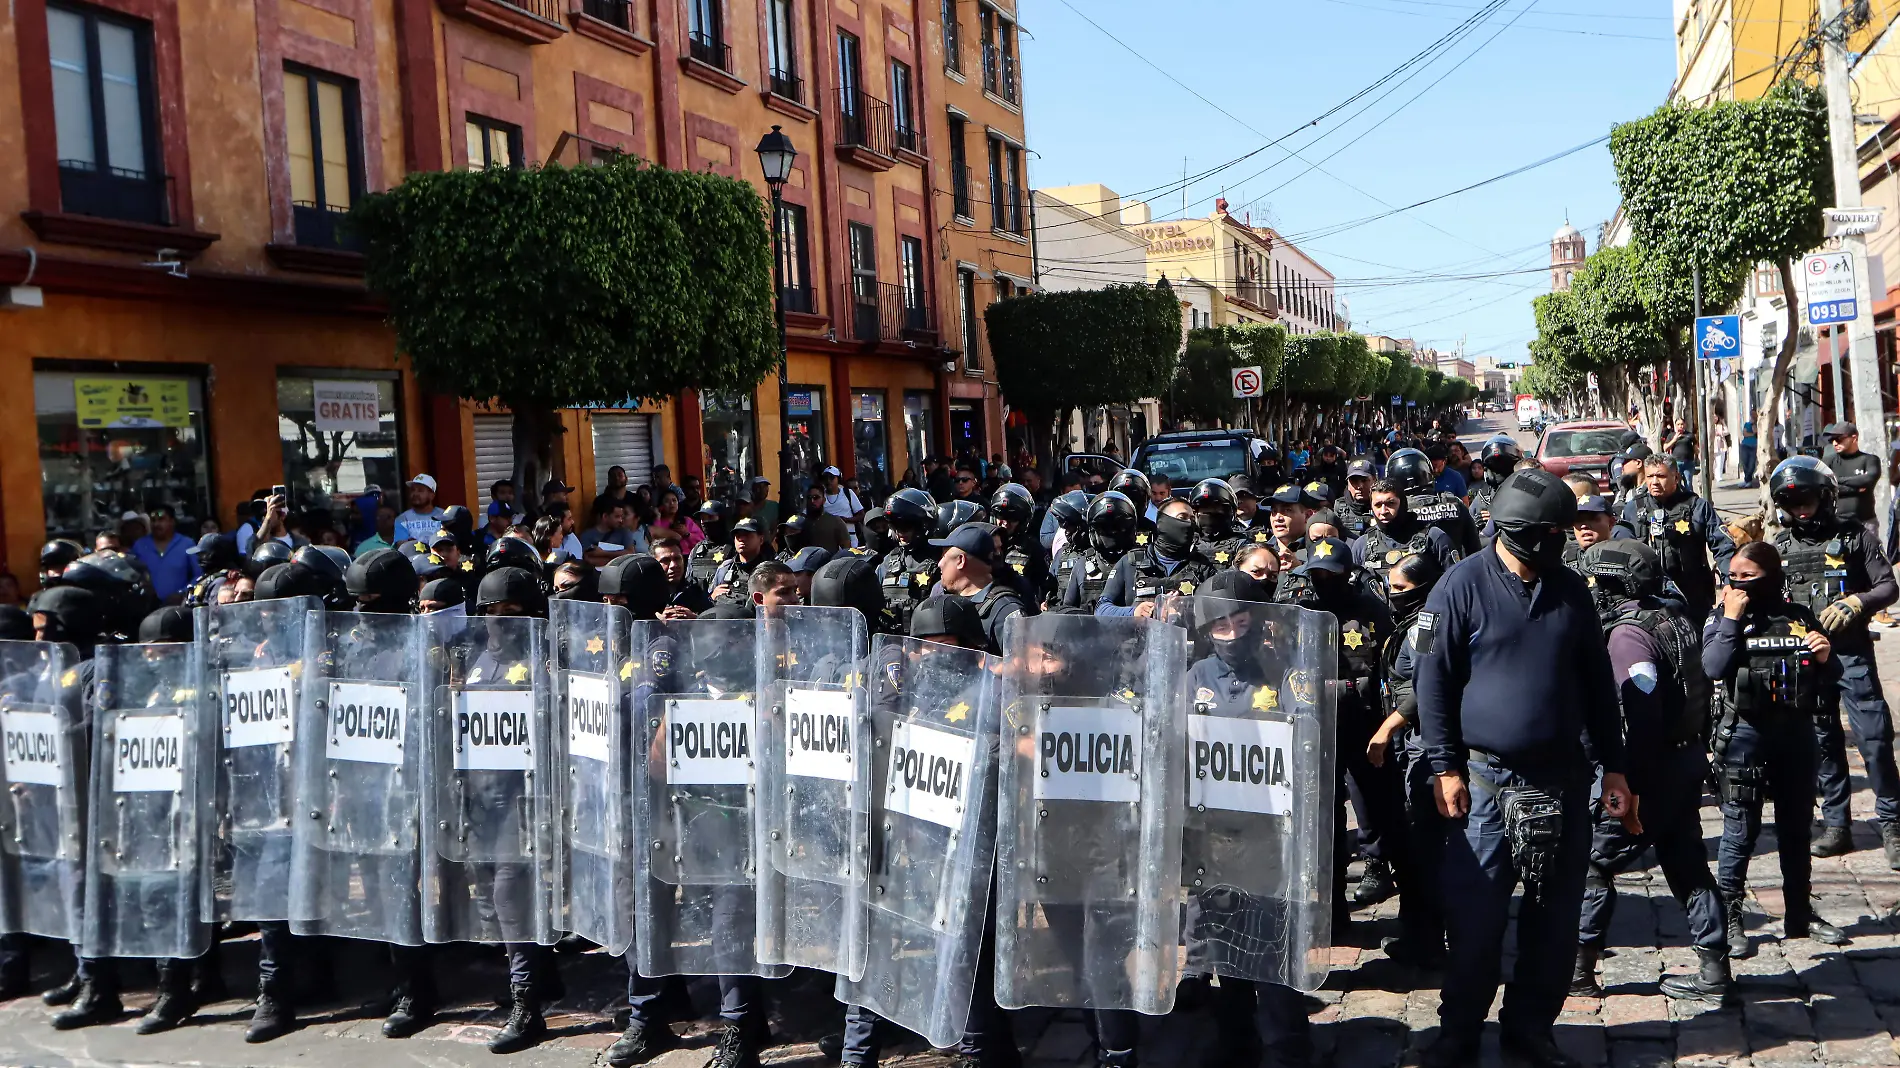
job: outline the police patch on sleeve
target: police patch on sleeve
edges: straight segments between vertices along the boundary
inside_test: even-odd
[[[1645,661],[1634,664],[1629,669],[1629,680],[1640,691],[1645,694],[1651,694],[1655,692],[1659,681],[1659,670],[1657,664]]]
[[[1413,642],[1416,652],[1422,655],[1430,654],[1434,649],[1439,620],[1436,612],[1422,611],[1418,615],[1413,630]]]

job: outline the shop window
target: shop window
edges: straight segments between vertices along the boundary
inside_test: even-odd
[[[47,538],[73,538],[90,548],[97,533],[118,528],[122,514],[168,504],[177,511],[179,532],[196,539],[205,520],[213,516],[207,458],[203,383],[197,377],[74,372],[38,372],[33,376]]]
[[[469,170],[483,170],[493,167],[517,167],[521,165],[522,139],[520,127],[467,112],[465,119],[465,130],[468,164]]]
[[[150,24],[84,7],[49,5],[46,12],[50,64],[52,69],[55,131],[63,211],[157,225],[172,225],[171,179],[160,173]]]
[[[703,392],[700,396],[702,417],[702,434],[705,450],[704,470],[709,496],[717,498],[730,498],[738,488],[749,488],[750,480],[759,474],[756,450],[756,433],[751,396],[743,394],[728,396]],[[778,471],[767,476],[776,479]]]
[[[285,66],[284,93],[287,147],[296,242],[301,246],[360,249],[360,243],[340,233],[336,222],[347,213],[364,188],[356,81],[292,65]]]
[[[795,485],[791,487],[777,487],[783,495],[790,489],[789,499],[799,500],[827,462],[823,386],[787,385],[783,418],[787,462]]]
[[[292,511],[341,511],[338,498],[356,497],[373,487],[380,487],[386,500],[399,501],[405,489],[400,468],[396,386],[394,379],[338,379],[288,374],[279,376],[277,384],[278,426],[283,459],[284,485],[290,490]]]
[[[856,459],[856,475],[861,496],[883,498],[890,490],[890,441],[886,416],[886,394],[876,391],[855,391],[852,396],[853,433]]]
[[[934,391],[906,391],[904,398],[904,409],[906,444],[908,454],[906,477],[912,485],[922,486],[923,482],[923,465],[925,460],[939,454],[934,415],[936,404]]]

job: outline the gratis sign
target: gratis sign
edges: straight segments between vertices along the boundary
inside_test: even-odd
[[[1851,322],[1858,317],[1855,268],[1852,255],[1843,251],[1809,255],[1802,260],[1802,268],[1808,320],[1814,326]]]

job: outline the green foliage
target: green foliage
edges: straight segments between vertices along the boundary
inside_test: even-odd
[[[1322,332],[1289,337],[1286,343],[1286,354],[1282,381],[1285,388],[1292,397],[1308,400],[1329,400],[1339,393],[1340,371],[1339,362],[1339,335]]]
[[[1206,426],[1233,422],[1244,403],[1232,397],[1231,371],[1236,367],[1260,366],[1264,385],[1269,394],[1277,387],[1286,341],[1284,329],[1276,325],[1201,328],[1190,331],[1186,348],[1168,398],[1176,415]]]
[[[1064,408],[1128,402],[1164,393],[1175,374],[1181,335],[1181,311],[1171,287],[1166,286],[1120,285],[1098,290],[1035,293],[991,304],[986,313],[987,332],[1003,392],[1013,407],[1050,415]]]
[[[398,342],[427,386],[471,399],[499,398],[517,410],[658,400],[688,387],[747,393],[778,364],[769,237],[764,203],[749,184],[707,173],[664,170],[628,159],[598,166],[411,173],[397,188],[360,199],[348,222],[366,240],[368,287],[388,302]]]
[[[1649,284],[1656,272],[1644,268],[1645,253],[1631,247],[1608,247],[1591,255],[1573,281],[1572,320],[1582,352],[1574,352],[1566,346],[1560,350],[1563,361],[1581,371],[1607,368],[1618,363],[1649,365],[1665,357],[1668,351],[1667,320],[1660,315],[1654,290]]]
[[[1337,335],[1335,346],[1336,374],[1333,393],[1336,401],[1345,402],[1366,394],[1372,388],[1373,356],[1363,335],[1349,333]]]

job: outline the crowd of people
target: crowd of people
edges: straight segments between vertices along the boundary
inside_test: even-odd
[[[1865,761],[1887,863],[1900,871],[1900,774],[1867,626],[1898,594],[1862,485],[1837,476],[1841,464],[1798,455],[1779,464],[1770,483],[1781,529],[1772,540],[1737,543],[1673,454],[1630,440],[1604,477],[1551,475],[1502,434],[1471,453],[1448,426],[1435,424],[1278,446],[1255,440],[1247,469],[1181,486],[1139,470],[1062,472],[1047,485],[1033,466],[933,462],[875,501],[830,466],[781,508],[763,477],[710,501],[691,475],[674,484],[664,464],[638,487],[617,467],[580,522],[564,482],[550,481],[531,504],[498,481],[485,517],[436,505],[434,478],[411,479],[401,508],[372,495],[351,506],[353,527],[288,512],[282,492],[265,492],[237,530],[186,544],[161,509],[131,541],[50,544],[41,559],[41,592],[24,608],[0,609],[0,638],[76,645],[191,640],[194,608],[307,595],[334,611],[546,616],[549,599],[626,605],[637,620],[743,619],[799,603],[857,609],[870,630],[1003,655],[1013,620],[1047,613],[1197,624],[1196,595],[1295,606],[1331,619],[1337,806],[1351,806],[1333,841],[1332,938],[1355,939],[1353,912],[1398,895],[1401,932],[1382,945],[1390,958],[1442,979],[1441,1027],[1425,1065],[1470,1065],[1499,986],[1511,897],[1522,887],[1516,960],[1498,1019],[1505,1050],[1530,1065],[1577,1065],[1552,1032],[1566,995],[1596,996],[1619,874],[1652,849],[1685,915],[1700,968],[1661,980],[1668,997],[1721,1002],[1736,992],[1729,961],[1753,954],[1744,885],[1766,802],[1774,806],[1785,909],[1779,936],[1842,945],[1848,938],[1810,905],[1810,858],[1852,851],[1843,710]],[[1213,1001],[1223,1064],[1305,1065],[1311,1054],[1306,999],[1288,984],[1213,969]],[[511,1014],[490,1048],[507,1053],[537,1041],[559,975],[544,947],[509,940]],[[666,984],[629,966],[629,1024],[606,1061],[625,1068],[672,1048]],[[720,1068],[758,1063],[769,980],[722,976]],[[110,1022],[123,1014],[111,961],[81,958],[71,981],[43,994],[62,1029]],[[267,920],[251,1041],[269,1041],[295,1023],[284,974],[295,967],[297,936]],[[426,953],[397,945],[389,1036],[415,1034],[438,1009]],[[1016,1063],[1008,1021],[981,979],[957,1053],[971,1066]],[[206,968],[180,960],[161,968],[159,998],[139,1030],[175,1028],[208,997]],[[1197,707],[1261,700],[1274,689],[1217,656],[1191,674]],[[885,1031],[869,1007],[852,1004],[830,1049],[846,1065],[876,1064]],[[1138,1063],[1136,1015],[1103,1007],[1090,1017],[1102,1065]],[[27,994],[30,939],[0,938],[0,998]],[[1714,791],[1724,828],[1713,870],[1699,828],[1706,786]],[[1216,654],[1234,639],[1231,621],[1202,633]],[[1828,428],[1851,462],[1852,426]]]

